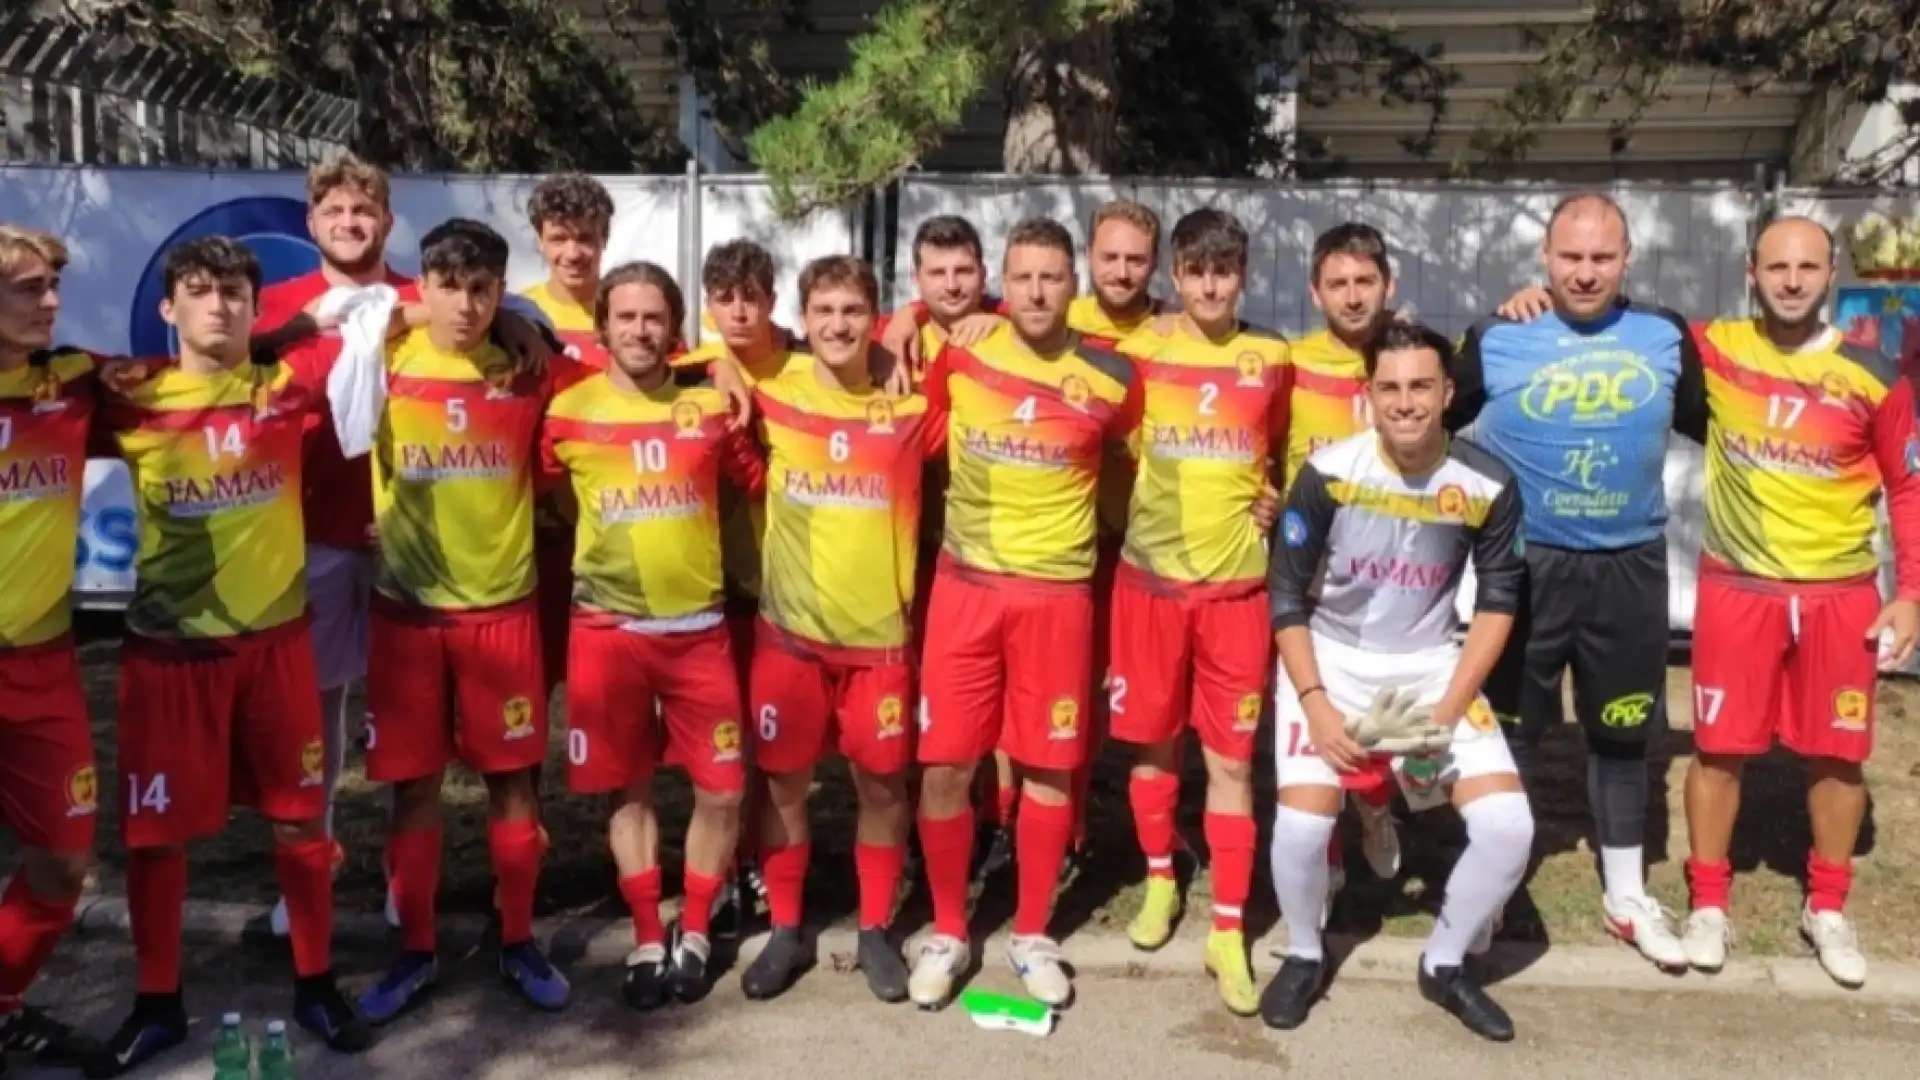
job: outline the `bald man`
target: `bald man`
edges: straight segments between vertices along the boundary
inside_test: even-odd
[[[1549,284],[1549,311],[1529,323],[1494,317],[1475,324],[1463,341],[1447,423],[1492,453],[1518,476],[1524,505],[1524,544],[1530,584],[1505,654],[1486,686],[1487,698],[1507,728],[1524,779],[1543,734],[1563,721],[1562,680],[1573,672],[1575,713],[1588,747],[1588,790],[1601,852],[1604,927],[1664,970],[1685,970],[1688,959],[1663,910],[1646,892],[1643,852],[1649,747],[1663,730],[1669,612],[1664,467],[1672,431],[1703,438],[1705,410],[1701,361],[1684,320],[1665,308],[1620,301],[1631,248],[1626,217],[1609,197],[1588,192],[1563,199],[1550,216],[1542,253]]]
[[[1749,253],[1748,278],[1762,314],[1695,325],[1691,331],[1706,365],[1706,520],[1693,634],[1694,757],[1686,781],[1690,910],[1681,942],[1692,968],[1719,971],[1732,938],[1730,849],[1744,764],[1777,742],[1805,758],[1813,839],[1801,928],[1828,974],[1844,987],[1863,986],[1868,966],[1844,909],[1852,884],[1851,861],[1867,805],[1862,766],[1871,748],[1877,674],[1906,665],[1920,630],[1920,440],[1916,434],[1914,390],[1889,357],[1848,343],[1823,317],[1837,266],[1837,243],[1823,225],[1793,216],[1769,223]],[[1891,529],[1896,584],[1892,598],[1882,603],[1873,537],[1876,505],[1884,505]],[[1500,310],[1519,318],[1545,309],[1546,294],[1525,289]]]

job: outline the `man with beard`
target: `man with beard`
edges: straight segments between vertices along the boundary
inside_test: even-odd
[[[1747,274],[1762,311],[1758,318],[1722,319],[1693,328],[1706,370],[1706,525],[1693,631],[1694,755],[1685,784],[1691,909],[1682,939],[1687,964],[1707,972],[1721,969],[1732,934],[1730,849],[1745,763],[1778,742],[1806,760],[1812,839],[1801,928],[1828,974],[1843,987],[1863,986],[1868,968],[1844,909],[1852,884],[1852,858],[1868,802],[1861,768],[1871,749],[1877,670],[1898,669],[1912,656],[1920,615],[1920,439],[1915,436],[1913,387],[1887,356],[1847,343],[1823,318],[1836,267],[1837,244],[1818,222],[1793,216],[1771,222],[1755,240]],[[1876,580],[1875,509],[1883,500],[1892,531],[1896,595],[1883,605]],[[1539,299],[1529,294],[1509,303],[1530,310]]]
[[[723,611],[719,501],[720,477],[753,493],[763,470],[741,431],[729,430],[726,401],[694,371],[694,385],[678,385],[667,359],[678,346],[684,311],[683,294],[664,269],[649,263],[628,263],[600,278],[595,317],[611,365],[557,395],[547,412],[543,437],[543,486],[553,491],[563,516],[578,520],[578,553],[570,576],[573,624],[568,658],[568,782],[575,794],[612,794],[609,840],[634,926],[635,948],[627,962],[622,996],[634,1009],[655,1009],[671,996],[693,1002],[709,991],[706,962],[711,950],[704,930],[682,932],[681,947],[669,954],[660,915],[659,828],[652,791],[654,771],[669,754],[685,766],[693,782],[693,806],[684,846],[685,894],[712,894],[734,850],[745,778],[740,694]]]
[[[1562,679],[1567,668],[1574,673],[1574,709],[1588,746],[1588,787],[1600,852],[1604,927],[1663,970],[1684,969],[1688,961],[1663,909],[1646,891],[1643,853],[1649,748],[1665,725],[1668,591],[1664,470],[1671,431],[1701,439],[1706,410],[1699,353],[1683,319],[1663,307],[1617,303],[1630,252],[1626,217],[1609,197],[1588,192],[1563,199],[1550,216],[1542,253],[1551,286],[1552,313],[1526,324],[1493,317],[1470,328],[1463,343],[1448,426],[1470,436],[1517,475],[1523,494],[1528,592],[1501,663],[1488,681],[1488,699],[1504,721],[1518,725],[1512,742],[1524,778],[1543,734],[1563,721]]]
[[[374,556],[371,472],[367,461],[345,459],[330,411],[318,408],[311,413],[304,448],[302,505],[307,551],[307,586],[323,723],[328,833],[332,833],[333,807],[348,731],[348,692],[353,683],[365,677]],[[307,384],[321,386],[342,348],[337,328],[316,333],[300,316],[333,287],[385,284],[397,289],[403,301],[418,302],[417,284],[385,265],[385,245],[393,226],[387,176],[349,153],[311,168],[307,179],[308,227],[322,262],[317,270],[262,289],[254,342],[258,346],[306,337],[287,357],[287,363]],[[289,933],[284,897],[271,912],[270,926],[278,937]],[[399,924],[389,896],[388,922]],[[343,856],[336,846],[336,866]]]

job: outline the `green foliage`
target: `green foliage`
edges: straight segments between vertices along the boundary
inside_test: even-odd
[[[616,172],[677,168],[684,157],[676,139],[636,117],[638,90],[608,50],[596,48],[572,13],[546,0],[100,0],[88,6],[88,19],[102,29],[254,73],[357,99],[361,113],[356,149],[383,166],[398,169],[544,172],[570,169]]]
[[[902,173],[961,120],[966,107],[1021,45],[1066,35],[1093,20],[1113,20],[1131,13],[1140,0],[894,0],[875,19],[872,30],[853,41],[848,72],[832,82],[812,82],[803,88],[797,109],[756,129],[748,140],[754,163],[770,177],[779,212],[790,215],[844,202]]]

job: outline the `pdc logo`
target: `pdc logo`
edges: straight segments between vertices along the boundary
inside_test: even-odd
[[[173,355],[177,350],[177,336],[159,315],[159,305],[164,296],[162,266],[166,252],[179,243],[214,236],[227,236],[245,243],[261,264],[263,288],[313,271],[320,266],[320,254],[308,235],[305,204],[299,199],[277,196],[249,196],[220,203],[198,213],[173,231],[151,255],[141,275],[130,306],[129,344],[132,354],[147,356]]]

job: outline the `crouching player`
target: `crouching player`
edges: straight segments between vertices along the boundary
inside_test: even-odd
[[[750,494],[758,491],[762,465],[742,433],[728,431],[728,405],[698,368],[677,378],[668,363],[685,316],[682,292],[664,269],[649,263],[632,263],[613,269],[599,284],[593,318],[611,365],[556,396],[547,414],[543,442],[543,485],[552,487],[562,511],[576,518],[568,673],[568,785],[577,794],[615,794],[608,838],[634,925],[636,948],[628,958],[623,993],[628,1005],[644,1010],[659,1007],[671,996],[696,1001],[708,992],[709,919],[736,842],[744,778],[740,692],[724,615],[718,491],[722,473]],[[651,789],[655,766],[669,749],[692,777],[695,801],[685,843],[683,915],[670,951],[662,924],[658,826]]]
[[[1326,850],[1342,801],[1342,787],[1379,782],[1390,772],[1417,810],[1439,804],[1449,795],[1466,822],[1469,844],[1448,880],[1438,923],[1422,957],[1419,990],[1484,1038],[1507,1042],[1514,1034],[1511,1019],[1481,989],[1463,958],[1520,883],[1529,858],[1534,823],[1509,750],[1480,691],[1510,631],[1523,575],[1520,498],[1511,474],[1477,446],[1446,437],[1440,419],[1452,391],[1449,343],[1428,328],[1396,323],[1385,327],[1363,351],[1375,430],[1339,441],[1311,455],[1293,485],[1272,549],[1271,618],[1285,675],[1275,690],[1278,805],[1272,839],[1272,873],[1289,939],[1282,967],[1262,996],[1261,1015],[1270,1026],[1288,1030],[1302,1023],[1324,979],[1321,913],[1328,872]],[[1363,750],[1345,728],[1383,689],[1410,693],[1453,738],[1443,752],[1384,759]],[[1463,648],[1452,644],[1457,589],[1470,557],[1479,581],[1474,613]]]
[[[836,748],[851,764],[859,803],[855,851],[860,917],[857,959],[876,998],[892,1003],[908,997],[908,971],[888,932],[908,838],[907,768],[912,761],[910,635],[924,466],[946,450],[944,415],[918,394],[890,400],[870,375],[869,350],[878,292],[872,269],[856,258],[837,256],[814,261],[800,276],[799,287],[811,358],[758,385],[755,402],[770,455],[760,621],[751,677],[755,761],[767,779],[769,799],[759,824],[773,936],[741,979],[747,997],[765,999],[785,990],[812,960],[802,932],[802,897],[811,848],[807,804],[816,764]]]

